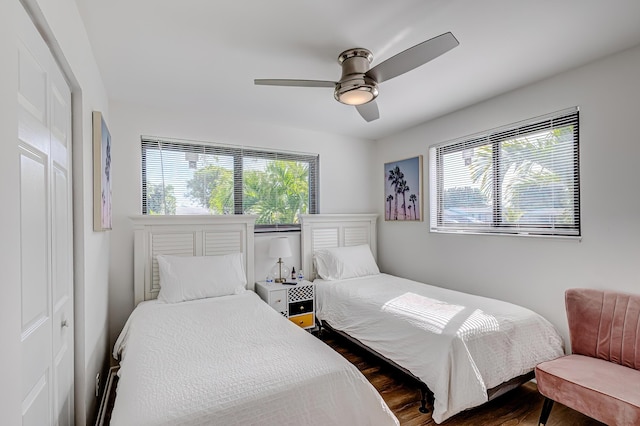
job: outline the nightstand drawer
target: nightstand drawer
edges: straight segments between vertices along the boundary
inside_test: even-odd
[[[297,315],[306,313],[313,312],[314,308],[313,300],[306,300],[308,301],[294,302],[289,304],[289,315]]]
[[[313,326],[313,318],[314,316],[312,312],[308,314],[289,317],[290,321],[303,328],[305,328]]]
[[[287,312],[287,295],[286,290],[273,290],[270,294],[269,299],[270,303],[269,303],[272,308],[278,312]]]

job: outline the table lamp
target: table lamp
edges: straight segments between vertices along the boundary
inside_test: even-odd
[[[284,264],[281,258],[291,257],[292,254],[288,238],[286,237],[278,237],[270,240],[269,249],[269,256],[273,258],[279,258],[271,273],[276,277],[275,280],[276,283],[281,283],[285,282],[289,274],[289,269]]]

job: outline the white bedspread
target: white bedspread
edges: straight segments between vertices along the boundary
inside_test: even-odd
[[[463,410],[480,405],[488,400],[487,390],[519,375],[532,371],[537,363],[563,356],[563,342],[556,330],[546,319],[527,309],[513,304],[436,287],[384,274],[338,281],[315,280],[318,318],[335,328],[345,332],[408,370],[428,385],[435,398],[433,419],[439,423]]]
[[[113,354],[120,353],[122,358],[116,398],[111,425],[278,425],[398,425],[397,421],[375,389],[356,368],[322,342],[284,318],[266,304],[254,293],[249,291],[243,294],[172,304],[144,301],[133,312],[116,343]]]

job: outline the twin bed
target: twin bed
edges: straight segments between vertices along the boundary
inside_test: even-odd
[[[179,424],[264,425],[296,424],[315,425],[398,425],[398,421],[373,387],[356,368],[315,337],[301,329],[277,313],[244,287],[253,288],[253,216],[227,216],[202,218],[144,217],[135,219],[135,294],[137,307],[128,320],[113,350],[120,363],[119,378],[111,425]],[[537,363],[563,355],[561,338],[547,321],[527,309],[510,304],[421,284],[379,273],[376,263],[376,215],[302,215],[302,266],[308,278],[316,278],[317,318],[325,325],[346,336],[418,380],[435,395],[433,418],[438,423],[465,409],[474,407],[528,380]],[[202,256],[214,256],[202,263]],[[160,282],[167,283],[161,292]]]
[[[224,216],[203,218],[183,217],[144,217],[135,219],[135,294],[137,306],[128,320],[114,347],[114,356],[120,360],[119,378],[110,425],[358,425],[399,425],[397,420],[374,388],[355,367],[323,343],[279,314],[243,285],[253,288],[253,216]],[[238,269],[247,274],[244,283],[238,282]],[[164,295],[159,286],[170,283],[170,292]]]
[[[430,390],[434,397],[432,418],[439,423],[462,411],[493,399],[533,378],[533,369],[538,363],[564,355],[562,339],[552,325],[541,316],[525,308],[505,302],[445,289],[381,273],[376,263],[376,215],[302,215],[303,268],[315,283],[317,302],[316,315],[322,325],[343,335],[416,379]],[[425,394],[421,411],[425,411]]]

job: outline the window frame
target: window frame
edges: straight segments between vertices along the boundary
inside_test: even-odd
[[[147,198],[147,150],[152,149],[185,153],[190,152],[209,155],[223,155],[233,157],[234,189],[234,214],[243,214],[243,202],[244,198],[243,187],[243,159],[247,157],[269,160],[284,160],[308,163],[308,189],[309,193],[308,214],[315,214],[319,212],[319,154],[292,152],[243,146],[218,144],[142,136],[141,141],[141,210],[143,215],[148,215]],[[300,230],[300,223],[291,224],[255,224],[256,232]]]
[[[434,145],[429,148],[430,180],[430,231],[437,233],[485,234],[581,238],[581,211],[580,207],[579,108],[574,107],[486,131],[450,141]],[[566,127],[573,124],[573,182],[574,186],[573,197],[573,225],[552,224],[545,226],[541,224],[521,226],[513,223],[504,223],[503,218],[503,194],[500,177],[501,155],[501,146],[502,142],[548,130]],[[492,223],[444,223],[444,155],[463,151],[470,148],[476,148],[483,146],[491,146],[492,158]]]

